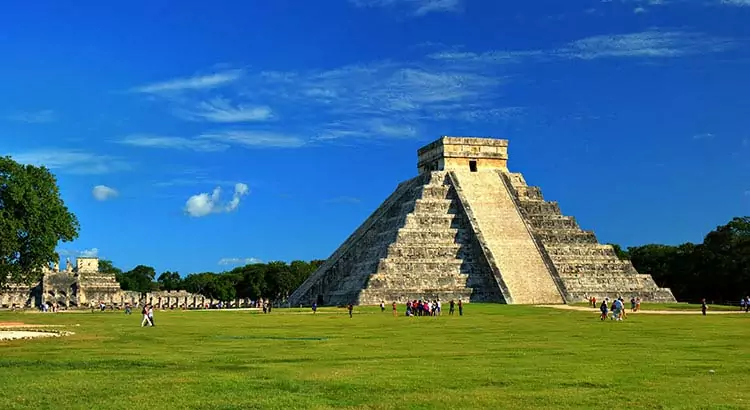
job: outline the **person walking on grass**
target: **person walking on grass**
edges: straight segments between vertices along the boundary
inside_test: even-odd
[[[701,307],[701,311],[703,316],[706,316],[708,306],[707,305],[705,297],[704,299],[703,297]]]
[[[461,299],[460,300],[459,298],[458,303],[459,316],[462,316],[463,314],[463,303]]]
[[[606,299],[601,303],[600,308],[601,315],[600,316],[600,320],[605,321],[608,315],[608,308],[607,301]]]
[[[740,311],[744,311],[745,309],[745,302],[746,304],[745,298],[741,298],[740,301]]]
[[[150,322],[152,327],[155,326],[154,319],[154,310],[153,306],[149,306],[148,313],[148,318]]]
[[[148,314],[148,306],[147,304],[143,306],[142,313],[143,317],[141,325],[141,327],[147,326],[151,326],[152,325]]]
[[[347,307],[350,318],[354,317],[352,316],[353,312],[353,304],[349,303]]]
[[[398,316],[397,309],[397,304],[395,300],[392,304],[392,313],[394,317],[396,317]]]
[[[451,299],[449,302],[449,315],[453,315],[455,310],[455,304],[454,300]]]
[[[381,301],[380,306],[381,309],[381,313],[384,313],[385,311],[385,301],[383,301],[385,300]]]
[[[315,302],[313,302],[312,306],[312,310],[313,314],[316,314],[317,308],[317,303]]]

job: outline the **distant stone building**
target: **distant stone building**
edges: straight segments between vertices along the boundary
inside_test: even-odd
[[[363,304],[420,299],[434,299],[529,304],[555,304],[581,301],[593,296],[598,299],[637,296],[647,301],[675,301],[671,291],[657,286],[650,275],[639,274],[629,261],[619,260],[611,246],[600,244],[593,232],[582,230],[573,217],[563,215],[557,203],[544,200],[540,188],[527,185],[522,175],[507,170],[508,140],[486,138],[443,137],[418,150],[418,176],[402,183],[373,213],[290,298],[291,305],[317,303],[321,305]]]
[[[147,303],[160,307],[177,308],[182,307],[191,308],[213,304],[214,301],[202,296],[183,291],[160,291],[143,294],[138,292],[122,290],[114,274],[99,272],[99,259],[94,257],[77,257],[75,269],[70,260],[66,260],[65,270],[60,270],[58,263],[42,268],[43,275],[40,281],[31,286],[12,284],[5,290],[0,290],[0,308],[19,307],[38,307],[45,303],[68,307],[80,307],[97,306],[101,303],[113,307],[122,307],[126,304],[133,305]]]

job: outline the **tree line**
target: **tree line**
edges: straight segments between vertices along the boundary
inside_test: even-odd
[[[691,302],[698,302],[705,297],[709,303],[737,303],[741,297],[750,295],[750,216],[734,218],[726,224],[719,226],[705,236],[702,243],[685,243],[678,245],[649,244],[641,246],[629,247],[625,250],[613,244],[620,259],[629,259],[640,273],[650,274],[660,287],[669,287],[678,301]]]
[[[135,291],[143,293],[162,290],[183,290],[221,301],[229,301],[239,298],[281,300],[285,299],[311,275],[325,261],[315,260],[308,262],[299,260],[288,263],[281,261],[250,264],[220,273],[211,272],[195,273],[189,274],[183,278],[178,272],[166,271],[157,276],[154,267],[139,265],[128,271],[123,271],[108,260],[100,260],[99,267],[101,272],[114,274],[123,290]]]

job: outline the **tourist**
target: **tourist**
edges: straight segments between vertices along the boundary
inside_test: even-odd
[[[384,313],[385,309],[385,301],[383,301],[385,300],[381,301],[380,306],[381,310],[381,313]]]
[[[463,303],[461,299],[460,300],[459,298],[458,303],[459,316],[462,316],[463,314]]]
[[[441,313],[441,301],[438,299],[436,302],[436,311],[437,315],[440,315]]]
[[[631,302],[631,311],[635,312],[636,306],[636,301],[635,297],[631,297],[630,304]]]
[[[608,315],[608,310],[607,299],[603,300],[600,307],[601,316],[600,314],[600,320],[606,320],[606,319]]]
[[[596,297],[592,297],[592,305],[595,309],[596,308],[597,302],[597,301]]]
[[[750,309],[750,296],[748,296],[746,297],[745,306],[745,311],[747,314]]]
[[[407,300],[406,307],[406,316],[412,316],[412,302]]]
[[[701,310],[703,316],[705,316],[706,315],[708,306],[707,307],[706,299],[704,298],[702,299]]]
[[[640,297],[636,297],[636,310],[634,311],[640,311],[640,307],[641,301]]]
[[[350,318],[354,317],[352,316],[353,312],[353,304],[349,303],[347,307]]]
[[[153,306],[150,306],[148,310],[148,318],[151,324],[151,326],[155,326],[154,319],[154,311]]]
[[[426,300],[423,304],[424,314],[424,316],[430,316],[431,314],[431,307],[429,301]]]
[[[745,305],[746,303],[745,298],[741,298],[740,301],[740,311],[744,311],[745,309]]]
[[[312,310],[313,314],[315,314],[317,310],[317,303],[315,302],[313,302],[312,306]]]
[[[125,308],[125,314],[128,315],[132,314],[132,309],[129,303],[126,303]]]
[[[453,299],[451,299],[449,303],[449,315],[453,315],[455,310],[455,303]]]
[[[394,317],[397,317],[397,304],[395,300],[392,304],[392,313]]]
[[[151,325],[151,321],[148,314],[149,313],[148,306],[149,305],[145,304],[142,310],[143,319],[142,320],[141,327],[148,326],[146,325]]]

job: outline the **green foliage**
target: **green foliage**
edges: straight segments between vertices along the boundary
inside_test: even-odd
[[[710,302],[737,302],[741,297],[750,294],[750,217],[737,217],[706,235],[702,244],[687,243],[676,246],[652,244],[628,248],[629,257],[635,267],[639,272],[651,275],[659,286],[670,287],[678,300],[698,302],[704,297]]]
[[[75,215],[68,210],[60,196],[56,178],[47,168],[20,164],[7,157],[0,157],[0,289],[9,283],[31,283],[38,280],[41,275],[41,268],[60,259],[55,250],[58,243],[71,241],[78,237],[79,223]]]
[[[122,273],[118,279],[123,290],[137,291],[143,293],[158,289],[158,287],[153,283],[156,272],[153,267],[143,265],[139,265],[127,272]]]
[[[160,290],[165,290],[169,291],[174,290],[178,290],[182,289],[182,279],[178,272],[174,272],[166,271],[159,276],[157,280],[158,286]]]
[[[609,243],[611,244],[607,244],[612,246],[617,256],[620,260],[629,260],[630,258],[629,252],[625,250],[623,250],[621,246],[617,244],[615,244]]]

